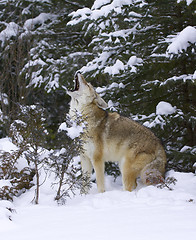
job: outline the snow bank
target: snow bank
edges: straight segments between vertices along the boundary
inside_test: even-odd
[[[9,231],[9,221],[12,220],[12,213],[14,210],[14,205],[10,202],[6,200],[1,200],[0,203],[0,231],[1,233],[1,229],[5,231]]]
[[[184,29],[174,38],[173,37],[172,43],[168,46],[167,51],[170,54],[178,54],[178,53],[183,51],[183,50],[187,51],[186,50],[190,45],[190,43],[196,43],[196,29],[194,27],[190,26],[189,26]]]
[[[121,239],[126,240],[132,239],[137,240],[145,239],[146,240],[152,240],[156,239],[163,240],[170,240],[179,239],[177,240],[192,239],[196,232],[195,226],[196,218],[196,205],[195,201],[196,197],[196,176],[191,173],[180,173],[171,171],[166,175],[177,178],[177,184],[172,186],[173,192],[166,189],[161,189],[151,186],[146,187],[139,184],[136,190],[132,192],[122,191],[122,184],[119,177],[114,183],[111,177],[106,177],[106,192],[101,194],[97,193],[95,183],[89,195],[83,196],[78,195],[73,199],[68,199],[66,206],[56,206],[52,203],[48,202],[36,206],[26,202],[25,194],[15,203],[16,213],[12,214],[12,222],[3,217],[1,220],[0,234],[2,239],[11,240],[24,240],[45,239],[49,240],[56,239],[60,240],[69,239],[76,240],[81,239],[106,240],[110,239],[117,240]],[[44,196],[47,198],[48,191]]]

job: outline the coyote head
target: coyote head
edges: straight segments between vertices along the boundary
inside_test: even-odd
[[[77,72],[75,75],[74,84],[74,89],[70,91],[66,92],[71,96],[71,106],[72,110],[74,110],[82,112],[84,108],[91,104],[95,104],[100,108],[107,108],[107,104],[96,92],[91,84],[86,82],[86,81],[81,73]]]

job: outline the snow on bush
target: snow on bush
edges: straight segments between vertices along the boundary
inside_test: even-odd
[[[123,62],[118,59],[117,59],[115,64],[112,66],[107,67],[104,69],[104,73],[109,73],[109,75],[112,75],[119,74],[120,71],[125,69],[123,68],[125,67],[123,63]]]
[[[128,61],[127,64],[125,64],[121,61],[118,59],[117,59],[115,64],[113,66],[109,66],[105,67],[104,72],[104,73],[108,73],[110,75],[116,75],[120,73],[120,71],[124,71],[124,70],[129,68],[129,67],[131,68],[130,72],[136,72],[136,67],[134,67],[134,65],[138,65],[138,64],[142,63],[142,59],[140,58],[135,57],[137,56],[131,56]]]
[[[0,139],[0,150],[10,152],[8,151],[13,151],[18,149],[17,146],[12,143],[10,138],[6,137],[8,138],[4,138]]]
[[[63,122],[59,127],[58,131],[60,132],[61,131],[67,131],[67,135],[72,139],[74,139],[80,136],[81,132],[82,133],[85,126],[83,123],[81,126],[76,123],[77,122],[72,122],[72,126],[68,127],[66,123],[67,122]]]
[[[196,79],[196,70],[193,75],[193,79]]]
[[[179,3],[183,1],[186,1],[186,4],[189,5],[194,1],[192,0],[177,0],[177,3]]]
[[[173,107],[170,103],[162,101],[158,103],[156,107],[156,113],[153,113],[148,116],[142,115],[141,115],[139,119],[138,118],[138,116],[134,117],[134,120],[142,120],[142,121],[147,120],[142,124],[145,126],[149,128],[157,127],[155,126],[157,125],[161,125],[159,126],[163,129],[166,124],[166,119],[163,117],[166,116],[176,113],[176,116],[174,116],[175,119],[175,117],[183,114],[181,110],[180,109],[176,109],[176,107]]]
[[[2,31],[0,33],[0,40],[2,43],[1,42],[1,47],[3,47],[6,40],[8,40],[12,37],[14,36],[14,37],[18,35],[20,27],[19,26],[19,25],[14,22],[9,22],[11,23],[6,24],[6,28]]]
[[[106,17],[113,11],[119,13],[123,10],[121,8],[125,5],[130,5],[134,2],[138,2],[140,0],[135,1],[125,0],[118,1],[120,0],[113,0],[112,2],[107,0],[100,0],[102,1],[96,0],[98,1],[95,1],[91,9],[87,8],[77,9],[79,10],[75,11],[68,15],[72,17],[72,19],[73,20],[69,21],[68,25],[73,25],[78,24],[78,23],[88,19],[91,20],[96,20],[99,18],[104,17],[102,16]]]
[[[166,115],[166,116],[170,114],[172,114],[176,111],[176,107],[173,107],[170,103],[162,101],[161,102],[160,101],[156,107],[156,114],[159,115]]]
[[[35,25],[40,24],[42,24],[46,22],[46,21],[55,17],[56,16],[48,13],[43,13],[39,14],[37,17],[30,19],[26,20],[24,24],[24,29],[28,31],[33,29]]]
[[[181,32],[177,34],[177,36],[172,39],[172,43],[168,46],[167,51],[170,54],[177,54],[185,50],[185,52],[190,45],[191,42],[192,44],[196,43],[196,31],[195,27],[189,26],[186,27],[186,28],[181,31]]]

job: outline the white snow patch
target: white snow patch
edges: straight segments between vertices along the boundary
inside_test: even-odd
[[[0,41],[2,42],[1,45],[3,47],[5,41],[10,39],[13,36],[17,36],[19,32],[20,27],[19,26],[19,25],[14,22],[9,22],[11,23],[5,24],[7,25],[5,29],[4,30],[0,32]]]
[[[168,53],[173,54],[178,54],[178,53],[183,51],[183,50],[187,51],[186,50],[190,45],[190,43],[196,43],[196,31],[195,27],[189,26],[188,26],[180,32],[177,36],[173,38],[172,43],[168,46],[167,51]]]
[[[4,138],[0,139],[0,150],[8,152],[13,151],[19,149],[15,146],[17,145],[14,145],[11,141],[11,139],[7,137],[8,138]]]
[[[108,4],[112,1],[110,0],[95,0],[93,5],[91,9],[94,10],[94,9],[98,9],[104,5]]]
[[[14,205],[10,202],[6,200],[1,200],[0,203],[0,232],[3,231],[9,231],[9,224],[11,219],[12,219],[11,215],[12,215],[11,211],[14,210]]]
[[[41,14],[34,18],[26,20],[24,24],[24,29],[28,31],[33,29],[35,26],[35,25],[39,24],[43,24],[45,22],[50,19],[53,19],[55,16],[56,18],[56,16],[49,13],[41,13]]]
[[[73,12],[70,14],[68,15],[72,17],[72,20],[68,22],[68,25],[74,25],[86,20],[87,19],[92,20],[96,20],[101,17],[103,17],[107,18],[108,15],[113,11],[117,14],[121,14],[122,12],[122,7],[126,5],[128,6],[134,3],[133,2],[132,0],[112,0],[114,1],[106,0],[96,0],[93,5],[91,9],[89,8],[83,8]],[[144,5],[144,1],[136,0],[137,2],[141,2],[141,7],[143,3]]]
[[[179,3],[183,1],[186,1],[187,5],[189,5],[194,1],[192,0],[177,0],[177,3]]]
[[[112,66],[107,67],[104,69],[104,73],[109,73],[110,75],[114,75],[118,74],[121,70],[124,70],[124,66],[123,62],[118,59],[117,59],[115,64]]]
[[[8,105],[9,104],[8,99],[8,95],[5,93],[1,93],[0,91],[0,101],[4,103],[2,104]]]
[[[68,127],[66,123],[64,121],[59,127],[58,131],[67,131],[67,135],[72,139],[79,137],[80,134],[82,133],[85,126],[84,122],[82,125],[79,125],[74,122],[73,122],[71,127]]]
[[[166,116],[170,114],[172,114],[176,111],[176,107],[173,107],[170,103],[162,101],[161,102],[160,101],[156,107],[156,114],[159,115],[166,115]]]
[[[121,61],[118,58],[116,61],[114,65],[113,66],[109,66],[105,67],[104,72],[104,73],[108,73],[110,75],[116,75],[120,73],[120,71],[125,71],[123,70],[130,68],[131,66],[131,72],[136,72],[136,67],[133,65],[137,65],[142,63],[143,62],[141,58],[137,58],[136,56],[131,56],[128,61],[127,64],[125,64]]]
[[[138,64],[138,63],[142,63],[144,61],[140,58],[135,57],[137,56],[131,56],[128,61],[127,64],[128,66],[132,66]]]
[[[193,148],[189,146],[185,146],[181,148],[183,149],[180,150],[180,152],[184,152]]]
[[[196,79],[196,69],[193,75],[193,79]]]

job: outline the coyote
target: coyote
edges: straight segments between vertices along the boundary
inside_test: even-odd
[[[92,167],[94,168],[96,175],[96,180],[98,192],[105,192],[104,179],[104,161],[110,161],[119,162],[119,166],[122,174],[123,189],[126,190],[131,191],[137,187],[136,179],[140,177],[142,182],[147,185],[164,182],[164,177],[166,161],[166,154],[159,140],[150,130],[136,122],[126,117],[120,116],[117,112],[111,113],[105,110],[107,108],[107,104],[96,92],[91,84],[86,82],[86,81],[81,73],[77,72],[75,76],[75,85],[74,90],[67,92],[71,96],[70,109],[69,114],[73,119],[76,111],[80,113],[87,123],[86,129],[87,133],[84,142],[83,150],[80,156],[81,160],[82,168],[83,173],[88,173],[89,179],[92,172]]]

